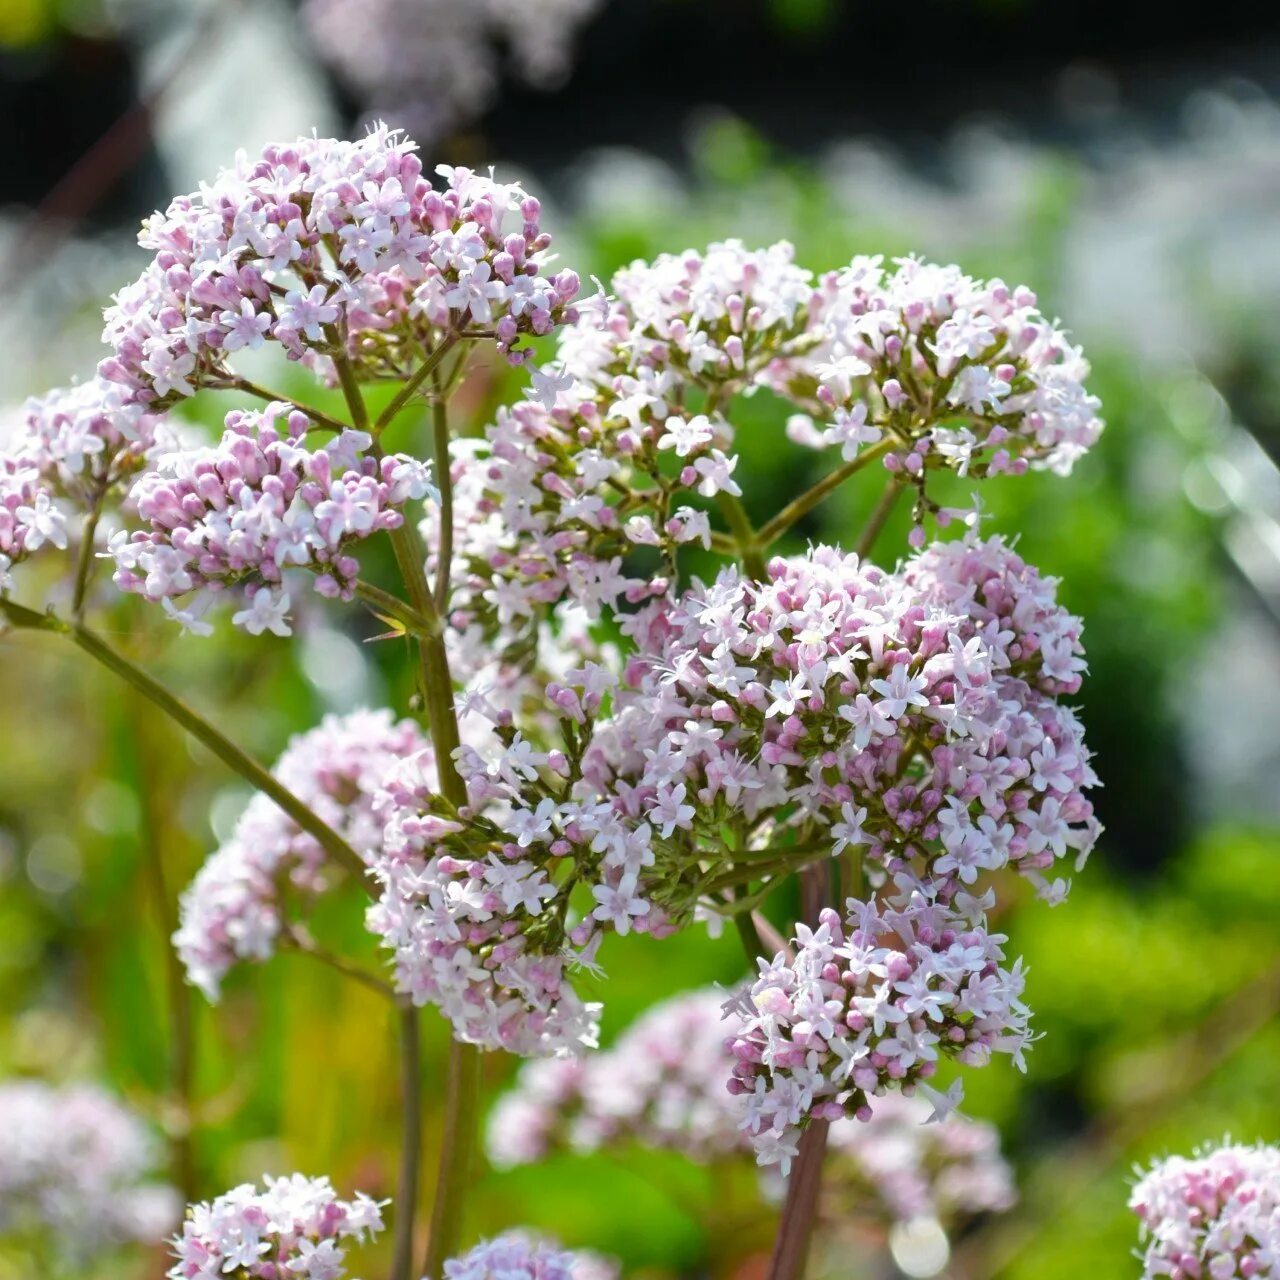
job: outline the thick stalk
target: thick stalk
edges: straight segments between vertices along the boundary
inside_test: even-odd
[[[461,1225],[461,1209],[470,1178],[477,1124],[479,1081],[479,1053],[474,1046],[452,1041],[445,1101],[445,1130],[439,1160],[424,1275],[440,1280],[444,1261],[455,1253]],[[436,625],[429,634],[418,636],[420,689],[435,755],[440,794],[458,809],[467,804],[466,787],[456,768],[455,756],[459,743],[453,684],[442,629]],[[407,521],[391,533],[392,544],[411,605],[418,614],[439,622],[435,599],[426,578],[426,554],[416,525]],[[377,430],[388,423],[417,386],[428,377],[455,340],[450,335],[380,417]],[[441,580],[447,585],[452,565],[442,551],[437,560]],[[450,487],[447,458],[437,480],[443,497]],[[447,419],[437,414],[436,427],[445,426],[444,450],[447,456]]]
[[[140,693],[205,746],[237,774],[266,795],[301,828],[317,840],[326,853],[358,879],[368,892],[371,884],[365,864],[354,849],[266,770],[188,705],[85,626],[67,622],[51,614],[41,614],[0,597],[0,611],[14,627],[61,634]]]
[[[426,1257],[423,1272],[424,1280],[442,1280],[444,1262],[457,1252],[465,1196],[471,1176],[479,1097],[479,1052],[476,1047],[455,1040],[451,1042],[447,1084],[447,1102],[444,1133]]]
[[[822,1168],[826,1152],[829,1121],[810,1120],[799,1141],[797,1155],[789,1174],[786,1197],[768,1273],[769,1280],[799,1280],[804,1276],[820,1192]]]
[[[435,586],[435,605],[440,614],[447,615],[454,539],[454,516],[449,447],[450,438],[446,402],[443,397],[438,377],[433,376],[434,396],[432,404],[434,459],[440,502],[439,537],[440,543],[437,553],[437,576]]]
[[[417,1204],[422,1129],[421,1100],[420,1029],[417,1008],[410,1003],[400,1011],[400,1025],[402,1088],[402,1132],[401,1159],[396,1198],[396,1225],[391,1280],[413,1280],[414,1208]]]
[[[899,443],[894,436],[886,435],[883,439],[865,449],[851,460],[829,474],[786,506],[757,532],[756,541],[760,547],[766,548],[823,501],[849,477],[891,451]]]
[[[451,1044],[445,1103],[445,1130],[440,1153],[424,1276],[437,1280],[443,1275],[443,1262],[455,1253],[461,1225],[461,1209],[470,1178],[477,1123],[479,1080],[479,1054],[477,1048],[454,1040]],[[442,634],[419,637],[420,683],[430,735],[434,746],[441,794],[456,807],[465,807],[468,795],[453,758],[459,744],[452,679]],[[391,533],[396,554],[411,602],[421,613],[435,609],[425,575],[425,553],[415,527],[407,523]]]
[[[720,508],[730,526],[737,552],[747,573],[753,578],[762,580],[766,573],[766,565],[761,550],[762,543],[759,536],[754,530],[740,500],[732,494],[722,492],[717,496]]]

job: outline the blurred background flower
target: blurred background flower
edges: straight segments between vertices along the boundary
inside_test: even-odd
[[[625,262],[733,236],[757,246],[785,236],[815,270],[864,253],[920,253],[1031,286],[1088,350],[1108,429],[1068,486],[1040,477],[984,485],[983,506],[1085,619],[1090,675],[1078,703],[1105,787],[1096,800],[1106,833],[1066,912],[1007,910],[998,923],[1028,962],[1040,1041],[1026,1077],[999,1065],[972,1078],[965,1112],[998,1130],[1019,1198],[1006,1212],[968,1216],[942,1241],[905,1216],[894,1233],[827,1231],[813,1270],[834,1277],[1130,1277],[1136,1270],[1128,1194],[1131,1164],[1222,1137],[1280,1138],[1280,944],[1280,472],[1280,26],[1264,7],[1228,0],[1189,16],[1138,0],[933,0],[910,13],[860,0],[227,0],[178,6],[151,0],[7,0],[0,12],[0,113],[14,124],[0,194],[0,402],[14,414],[25,397],[93,374],[105,299],[145,264],[132,236],[151,208],[273,137],[360,129],[374,115],[416,131],[427,155],[535,184],[564,265],[605,279]],[[178,896],[210,851],[231,839],[248,796],[213,759],[65,650],[0,637],[0,1078],[104,1083],[168,1140],[171,1182],[194,1199],[295,1167],[380,1198],[389,1192],[398,1107],[389,1012],[378,998],[293,951],[231,976],[216,1010],[191,996],[169,947]],[[756,1275],[770,1226],[754,1170],[633,1143],[484,1171],[469,1209],[476,1236],[521,1223],[620,1260],[627,1276]],[[323,716],[408,692],[397,647],[362,644],[339,610],[308,618],[296,648],[228,633],[213,647],[153,633],[128,641],[138,601],[113,605],[120,640],[264,761]],[[636,936],[613,943],[604,1034],[608,1046],[661,998],[744,976],[735,942],[692,931],[658,944]],[[742,487],[775,508],[806,482],[762,426],[776,410],[761,397],[745,405]],[[876,479],[861,477],[791,531],[789,549],[842,536],[875,500]],[[373,961],[356,900],[335,894],[317,906],[316,932]],[[96,1256],[80,1277],[157,1276],[159,1254]],[[427,1019],[428,1149],[444,1119],[429,1103],[443,1070],[444,1023]],[[477,430],[512,376],[496,362],[465,396]],[[230,403],[213,397],[186,408],[193,430],[212,432]],[[0,1241],[0,1278],[32,1275],[24,1243]],[[513,1062],[485,1060],[490,1105],[512,1086]],[[356,1274],[379,1274],[375,1245]]]

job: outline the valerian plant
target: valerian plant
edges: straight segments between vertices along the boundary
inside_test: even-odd
[[[391,1280],[582,1274],[595,1265],[518,1234],[462,1253],[461,1214],[475,1139],[478,1053],[565,1059],[595,1054],[610,934],[668,934],[732,919],[756,975],[727,1001],[722,1069],[724,1148],[745,1147],[789,1178],[770,1275],[799,1277],[817,1209],[827,1128],[890,1116],[896,1094],[943,1120],[962,1094],[931,1084],[940,1069],[1023,1057],[1033,1042],[1023,969],[987,921],[1013,871],[1056,904],[1097,839],[1089,752],[1069,703],[1085,673],[1080,623],[1005,535],[982,535],[975,510],[943,506],[936,483],[948,471],[973,484],[1038,467],[1066,474],[1102,429],[1084,358],[1025,288],[969,278],[957,267],[862,257],[819,277],[797,265],[786,243],[755,251],[734,240],[629,266],[587,300],[572,270],[553,271],[538,202],[518,186],[456,167],[427,178],[412,143],[382,127],[356,142],[309,138],[247,156],[145,223],[139,240],[153,259],[105,312],[108,353],[90,382],[30,403],[0,462],[0,608],[11,627],[69,639],[173,717],[260,792],[183,897],[175,944],[191,981],[213,1000],[229,968],[290,946],[314,953],[399,1006],[405,1097]],[[156,623],[207,636],[222,617],[253,635],[291,636],[303,601],[366,607],[415,647],[416,705],[326,718],[267,770],[84,621],[105,592],[102,559],[116,588],[153,603]],[[297,1176],[239,1188],[191,1210],[171,1276],[337,1277],[345,1244],[381,1229],[381,1205]],[[734,416],[743,396],[777,401],[777,431],[839,458],[822,480],[756,525],[740,489]],[[414,1258],[419,1176],[418,1007],[434,1005],[453,1029],[444,1139],[424,1259]],[[879,465],[885,495],[845,546],[774,556],[775,543],[851,476]],[[368,893],[367,923],[388,956],[385,974],[319,947],[307,925],[312,905],[345,880]],[[527,390],[485,426],[451,419],[451,395],[487,348],[527,371]],[[69,608],[18,603],[22,562],[49,549],[69,555]],[[342,396],[297,398],[259,384],[241,357],[269,348]],[[193,442],[173,424],[178,405],[206,388],[239,397],[218,440]],[[878,565],[869,558],[895,500],[913,500],[911,544]],[[760,905],[798,874],[802,915],[774,942]],[[427,411],[430,456],[388,451],[388,428]],[[362,562],[376,540],[389,541],[402,582],[395,591],[369,581]],[[690,551],[723,561],[707,582],[690,575]]]

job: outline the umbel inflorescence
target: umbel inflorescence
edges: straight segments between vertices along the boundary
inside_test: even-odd
[[[412,143],[380,126],[356,143],[308,137],[245,157],[143,225],[151,262],[105,313],[108,354],[91,382],[33,405],[0,448],[0,607],[17,625],[66,633],[166,709],[262,791],[184,896],[176,943],[191,980],[216,997],[232,966],[292,944],[313,951],[308,909],[345,869],[371,897],[365,920],[389,956],[390,976],[360,975],[404,1005],[436,1005],[460,1042],[530,1057],[580,1055],[597,1045],[602,947],[607,937],[737,919],[750,943],[752,912],[797,871],[822,902],[768,955],[731,1005],[723,1084],[758,1159],[787,1167],[807,1126],[876,1115],[890,1091],[922,1092],[941,1114],[959,1098],[928,1083],[945,1062],[975,1067],[1002,1053],[1020,1065],[1032,1038],[1023,971],[987,918],[1015,873],[1057,903],[1099,835],[1088,794],[1097,781],[1072,707],[1085,670],[1080,621],[1059,602],[1057,585],[938,489],[945,472],[971,486],[1038,467],[1065,474],[1102,430],[1083,357],[1026,290],[916,260],[863,258],[819,276],[797,265],[786,243],[755,251],[734,240],[624,268],[601,295],[579,304],[577,274],[553,267],[537,201],[518,186],[458,168],[427,178]],[[300,592],[369,608],[417,653],[420,725],[387,710],[330,718],[295,741],[269,775],[82,625],[102,535],[116,586],[200,635],[215,630],[220,599],[250,635],[291,635]],[[221,1223],[309,1259],[336,1251],[332,1206],[316,1188],[290,1182],[200,1210],[191,1250]],[[879,464],[887,508],[903,493],[914,500],[910,547],[873,560],[877,520],[847,542],[775,554],[777,544],[848,476]],[[777,402],[777,446],[832,451],[832,470],[759,524],[741,484],[737,412],[751,394]],[[470,432],[449,421],[449,394],[485,352],[529,373],[521,397]],[[75,552],[70,620],[13,602],[16,565],[47,547]],[[216,441],[172,430],[182,403],[205,389],[236,398]],[[313,376],[312,395],[288,396],[248,376],[244,355]],[[390,542],[403,587],[375,584],[374,542]],[[282,1227],[260,1196],[306,1201]],[[430,405],[430,462],[412,431]]]
[[[1225,1143],[1189,1158],[1175,1155],[1156,1163],[1136,1184],[1128,1204],[1141,1221],[1143,1280],[1251,1280],[1280,1275],[1280,1149],[1272,1145],[1245,1145]]]

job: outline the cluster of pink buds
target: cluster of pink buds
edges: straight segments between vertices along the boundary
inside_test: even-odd
[[[163,406],[204,386],[233,387],[239,383],[227,362],[237,352],[276,343],[290,356],[331,374],[334,357],[350,361],[360,378],[407,379],[422,354],[465,332],[489,332],[510,353],[524,334],[544,334],[573,316],[579,279],[569,271],[545,278],[539,265],[551,240],[539,228],[539,203],[520,189],[462,169],[441,168],[442,188],[426,180],[414,144],[380,125],[358,142],[311,138],[269,147],[256,160],[243,155],[196,194],[180,198],[145,223],[139,242],[155,256],[138,280],[120,292],[106,315],[104,339],[115,353],[101,363],[100,373],[142,403]]]
[[[574,869],[570,842],[553,833],[553,819],[564,820],[554,799],[546,795],[530,811],[497,804],[484,811],[486,777],[477,774],[469,786],[472,803],[465,813],[450,813],[443,806],[426,771],[403,769],[389,779],[377,803],[386,821],[382,850],[373,868],[382,892],[368,914],[368,926],[393,953],[397,987],[419,1004],[434,1003],[450,1021],[457,1039],[527,1057],[580,1052],[597,1044],[599,1004],[583,1001],[571,983],[571,969],[592,961],[587,951],[570,947],[565,918],[573,882],[557,874],[557,864]],[[494,764],[495,774],[506,773],[506,783],[488,782],[491,793],[501,785],[525,795],[543,771],[553,777],[555,761],[514,733]]]
[[[402,506],[432,494],[429,466],[405,455],[377,456],[368,433],[349,430],[312,452],[304,445],[310,419],[283,402],[273,402],[263,411],[231,411],[219,443],[169,453],[136,481],[130,497],[147,529],[117,532],[110,543],[119,588],[158,602],[187,629],[206,635],[212,629],[202,616],[217,594],[231,588],[243,588],[243,605],[231,620],[252,634],[289,635],[290,596],[283,583],[289,569],[312,570],[316,590],[326,597],[350,598],[359,565],[349,550],[355,543],[403,523]]]
[[[1024,1050],[1032,1043],[1028,1011],[1021,999],[1024,981],[1020,962],[1002,968],[1004,936],[988,932],[981,910],[987,903],[960,895],[950,910],[909,888],[886,905],[850,899],[847,923],[832,909],[825,910],[816,929],[797,924],[793,954],[760,961],[760,976],[732,1005],[744,1021],[734,1040],[733,1088],[747,1099],[743,1124],[762,1164],[790,1165],[802,1129],[812,1119],[871,1118],[875,1110],[869,1099],[891,1088],[924,1090],[941,1119],[963,1097],[960,1080],[944,1095],[926,1084],[946,1057],[968,1065],[984,1065],[995,1052],[1008,1054],[1022,1070]]]
[[[338,1199],[328,1179],[295,1175],[279,1178],[265,1177],[261,1188],[249,1183],[239,1186],[209,1202],[190,1206],[182,1234],[173,1241],[177,1260],[167,1273],[169,1280],[211,1280],[228,1276],[240,1280],[284,1280],[284,1276],[301,1280],[339,1280],[343,1275],[344,1244],[373,1236],[383,1229],[381,1205],[359,1192],[351,1202]]]
[[[179,927],[172,939],[191,981],[211,999],[217,999],[224,976],[237,960],[266,960],[275,952],[291,897],[308,904],[327,888],[333,870],[321,846],[263,794],[255,794],[240,817],[230,838],[207,860],[179,902]],[[430,747],[413,721],[395,722],[388,711],[361,711],[342,716],[328,715],[317,728],[293,738],[272,771],[279,781],[366,860],[372,861],[382,842],[382,826],[374,811],[374,802],[389,772],[420,757],[430,764]]]
[[[1128,1204],[1141,1221],[1143,1236],[1143,1280],[1259,1280],[1280,1275],[1280,1147],[1260,1144],[1252,1146],[1225,1144],[1191,1158],[1173,1156],[1155,1164],[1136,1184]]]

